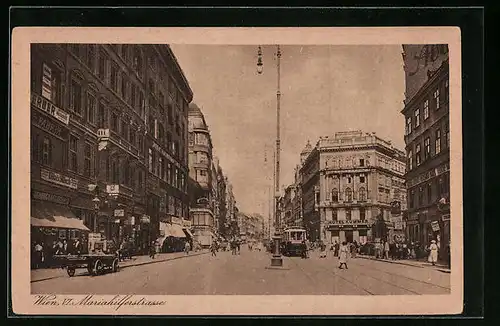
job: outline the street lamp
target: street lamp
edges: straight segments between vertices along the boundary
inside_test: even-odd
[[[276,225],[274,237],[273,236],[274,244],[274,251],[271,260],[271,266],[283,266],[283,260],[280,253],[280,236],[279,231],[280,227],[279,214],[280,170],[280,100],[281,96],[280,89],[280,66],[281,52],[280,47],[278,44],[276,53],[277,59],[277,90],[276,94],[277,100],[277,106],[276,110],[277,116],[276,137],[275,176],[275,221]],[[258,74],[262,74],[263,70],[262,50],[259,45],[258,51],[257,70]]]
[[[97,233],[97,218],[99,211],[100,200],[96,195],[92,200],[92,201],[94,204],[95,213],[94,216],[94,223],[93,232],[96,233]]]

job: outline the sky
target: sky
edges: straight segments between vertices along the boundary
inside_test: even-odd
[[[404,117],[400,112],[403,108],[404,91],[405,87],[401,45],[320,45],[314,46],[286,45],[281,47],[281,107],[280,130],[281,136],[280,185],[288,185],[294,182],[294,168],[300,161],[300,153],[308,141],[314,146],[320,136],[327,136],[339,131],[358,130],[373,132],[384,139],[391,140],[394,146],[404,151]],[[276,104],[277,76],[276,45],[262,46],[263,73],[259,75],[256,69],[258,47],[253,45],[170,45],[194,93],[193,102],[200,107],[210,128],[214,151],[224,172],[233,186],[233,191],[240,211],[268,215],[272,192],[269,188],[273,185],[273,155],[276,137]]]

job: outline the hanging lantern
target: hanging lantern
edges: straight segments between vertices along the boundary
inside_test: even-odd
[[[258,74],[262,74],[263,70],[262,52],[261,47],[260,45],[258,48],[258,53],[257,70]]]

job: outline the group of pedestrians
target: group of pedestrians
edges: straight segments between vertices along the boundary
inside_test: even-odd
[[[389,241],[382,240],[375,242],[375,251],[374,255],[376,259],[397,260],[401,260],[410,259],[419,260],[427,257],[427,261],[433,265],[437,263],[438,259],[439,247],[436,240],[431,240],[428,246],[423,246],[418,242],[409,242],[403,241],[390,243]],[[449,244],[447,248],[448,265],[450,265],[449,260]]]
[[[65,239],[53,240],[52,245],[48,245],[41,241],[36,241],[32,243],[31,254],[32,252],[31,262],[32,268],[36,269],[44,267],[52,267],[55,263],[55,258],[56,256],[72,254],[73,255],[78,255],[86,252],[85,248],[79,238],[76,238],[69,242]]]

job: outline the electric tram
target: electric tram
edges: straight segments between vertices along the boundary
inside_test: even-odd
[[[306,237],[306,230],[303,228],[293,227],[295,228],[286,228],[283,232],[282,236],[281,249],[283,256],[301,256],[305,254],[306,248],[306,243],[305,245]]]

